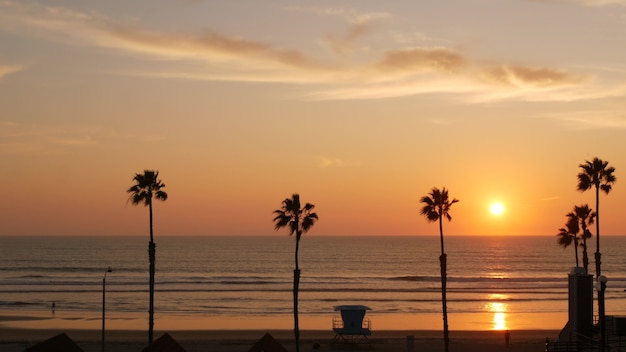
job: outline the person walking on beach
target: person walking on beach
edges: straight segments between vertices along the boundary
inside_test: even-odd
[[[510,338],[511,336],[509,330],[506,330],[505,335],[504,333],[505,340],[505,344],[508,348],[510,345]]]
[[[56,305],[54,301],[53,301],[51,306],[51,310],[53,315],[55,314],[55,309]]]

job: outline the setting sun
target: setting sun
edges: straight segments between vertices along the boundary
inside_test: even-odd
[[[504,213],[504,207],[501,203],[497,203],[497,202],[491,204],[489,209],[491,214],[496,215],[500,215]]]

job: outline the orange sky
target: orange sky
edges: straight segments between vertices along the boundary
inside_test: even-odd
[[[621,220],[626,198],[621,175],[626,166],[626,53],[626,2],[583,0],[555,1],[499,0],[423,3],[338,2],[323,1],[276,4],[157,0],[152,1],[89,3],[68,0],[61,3],[6,1],[0,4],[0,235],[147,235],[147,209],[125,204],[134,173],[147,168],[159,170],[170,199],[155,205],[155,235],[273,235],[272,213],[286,197],[297,191],[305,202],[314,203],[320,219],[310,235],[435,235],[439,229],[419,215],[419,198],[435,187],[446,187],[460,202],[452,208],[453,222],[444,224],[446,235],[554,235],[565,222],[565,214],[580,203],[595,206],[593,192],[576,192],[578,165],[597,156],[617,167],[614,191],[601,198],[602,235],[625,235],[626,225]],[[492,201],[502,201],[507,211],[497,218],[487,211]]]

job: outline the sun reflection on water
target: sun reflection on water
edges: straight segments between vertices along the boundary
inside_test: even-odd
[[[509,311],[509,304],[500,301],[507,299],[509,295],[499,294],[493,294],[489,296],[489,300],[495,300],[492,302],[490,302],[485,305],[485,310],[494,314],[492,324],[493,322],[492,330],[508,330],[509,328],[507,320],[507,314]]]

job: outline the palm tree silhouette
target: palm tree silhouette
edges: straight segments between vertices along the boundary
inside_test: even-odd
[[[276,215],[273,220],[275,224],[275,231],[288,226],[290,236],[295,233],[296,237],[295,258],[294,280],[293,291],[294,332],[296,347],[296,352],[299,352],[299,334],[298,303],[298,295],[300,276],[299,261],[298,263],[299,244],[302,234],[308,231],[318,219],[317,213],[311,211],[316,207],[310,203],[306,203],[302,209],[301,206],[299,194],[293,194],[291,198],[286,198],[282,203],[282,207],[272,212]]]
[[[585,272],[588,272],[588,266],[589,262],[587,250],[587,239],[591,238],[592,236],[591,232],[588,229],[588,225],[593,224],[596,216],[596,213],[592,211],[587,204],[582,205],[574,207],[573,211],[567,214],[568,217],[573,219],[579,223],[581,232],[580,238],[582,239],[583,257],[583,267],[585,268]]]
[[[601,275],[600,231],[600,221],[599,198],[599,193],[601,189],[606,195],[612,190],[612,184],[616,182],[616,177],[614,176],[615,168],[611,166],[608,166],[608,162],[595,157],[592,161],[588,161],[578,166],[583,170],[577,175],[578,181],[577,189],[582,192],[586,191],[595,186],[596,206],[596,250],[595,254],[596,270],[596,276],[598,279]]]
[[[447,279],[446,275],[447,257],[444,249],[443,230],[443,217],[446,217],[449,222],[452,219],[449,213],[451,206],[460,200],[455,199],[449,200],[448,191],[445,187],[441,190],[435,187],[431,191],[429,195],[421,197],[420,202],[425,204],[421,210],[421,214],[425,216],[428,222],[432,222],[439,221],[440,239],[441,255],[440,260],[442,295],[443,324],[444,332],[444,339],[445,351],[448,352],[449,348],[449,335],[448,330],[447,307],[446,291]]]
[[[574,243],[576,265],[577,269],[579,267],[578,244],[578,239],[579,225],[578,220],[574,217],[568,216],[572,213],[567,214],[568,219],[564,228],[559,228],[559,232],[557,235],[557,241],[559,245],[565,248]]]
[[[153,341],[154,317],[154,294],[155,272],[155,256],[156,246],[153,237],[153,216],[152,203],[153,197],[164,202],[167,198],[167,193],[161,190],[165,185],[158,178],[158,171],[150,170],[144,170],[143,174],[137,173],[132,180],[136,183],[127,190],[130,195],[129,199],[133,205],[142,204],[149,207],[149,217],[150,239],[148,246],[149,260],[149,321],[148,342],[150,345]]]

